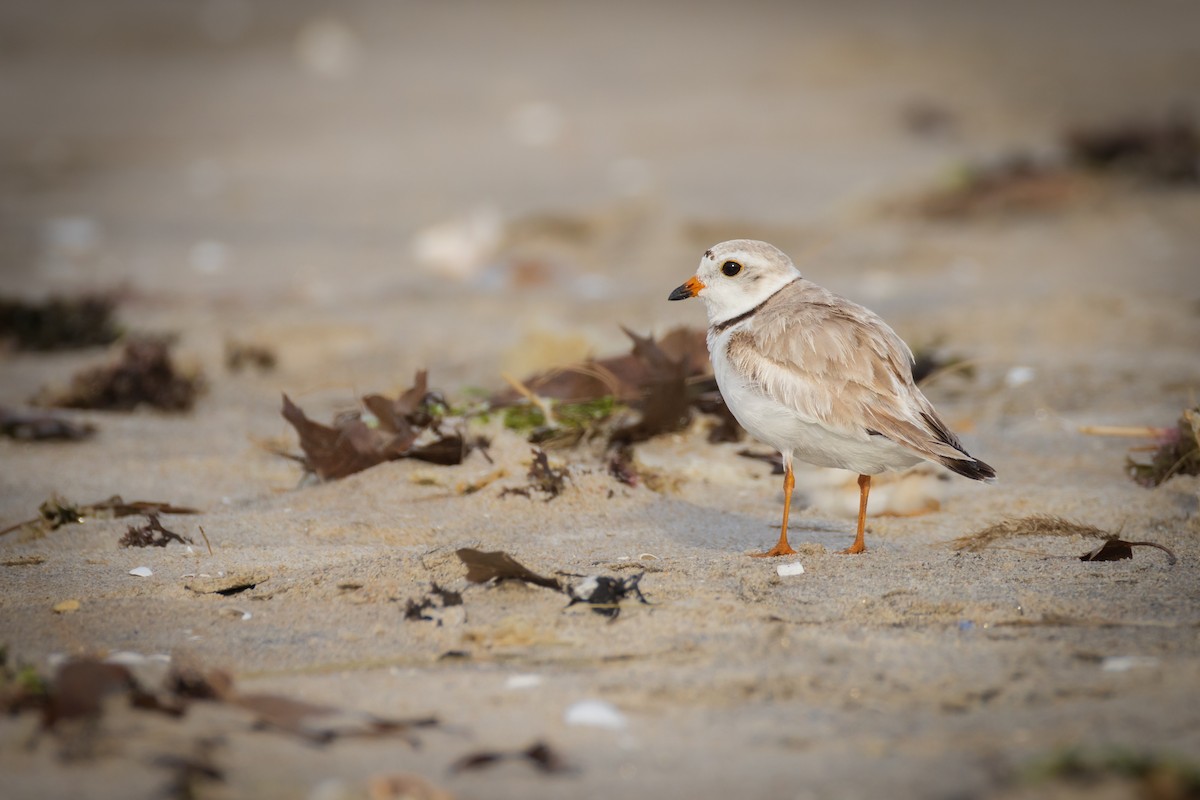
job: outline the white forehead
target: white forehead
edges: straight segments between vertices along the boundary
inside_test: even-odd
[[[723,242],[714,246],[705,252],[702,262],[709,262],[719,265],[728,259],[750,264],[786,268],[794,268],[790,258],[776,247],[766,242],[747,239],[738,239]]]

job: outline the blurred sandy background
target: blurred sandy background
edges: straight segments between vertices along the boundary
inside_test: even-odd
[[[117,549],[121,520],[0,539],[0,640],[11,656],[48,672],[54,654],[181,654],[232,670],[241,685],[397,716],[435,714],[447,724],[416,751],[394,741],[341,741],[320,749],[205,713],[167,722],[114,713],[100,756],[64,763],[52,737],[26,748],[35,718],[0,719],[0,764],[8,796],[161,797],[164,777],[149,755],[185,751],[210,736],[225,780],[198,782],[202,797],[361,797],[372,776],[415,772],[461,797],[872,797],[1082,796],[1069,780],[1027,780],[1031,763],[1073,747],[1196,760],[1200,661],[1196,477],[1143,490],[1123,474],[1128,441],[1081,436],[1080,424],[1171,425],[1200,389],[1200,192],[1119,178],[1085,178],[1047,207],[942,220],[913,212],[914,199],[1014,150],[1054,162],[1066,130],[1200,110],[1200,7],[1190,2],[628,3],[0,2],[0,276],[9,297],[117,290],[125,328],[177,334],[176,357],[206,374],[210,388],[191,415],[82,413],[100,432],[84,444],[0,443],[0,526],[26,519],[54,492],[84,503],[114,494],[198,506],[216,555]],[[453,469],[396,461],[333,484],[298,489],[299,467],[264,450],[263,441],[295,442],[278,412],[281,391],[325,421],[365,392],[402,390],[419,367],[450,395],[573,359],[627,350],[619,323],[646,334],[704,322],[700,304],[664,302],[711,244],[737,235],[768,239],[790,252],[807,277],[878,310],[912,345],[938,345],[977,364],[975,379],[939,382],[928,393],[976,454],[999,469],[997,488],[938,481],[939,514],[873,519],[865,558],[839,558],[852,527],[834,501],[799,494],[793,539],[811,542],[803,576],[785,578],[744,554],[773,542],[781,502],[778,478],[697,430],[639,445],[638,463],[667,477],[655,490],[619,486],[590,452],[554,456],[576,470],[575,484],[551,504],[498,495],[523,479],[529,446],[495,424],[492,456],[508,476],[493,488],[462,498],[452,488],[496,469],[477,455]],[[614,625],[535,588],[470,589],[465,620],[443,626],[403,621],[403,602],[435,581],[463,588],[460,546],[508,550],[536,571],[609,572],[640,561],[651,608],[633,607]],[[1081,566],[1082,539],[962,556],[944,545],[1003,517],[1052,513],[1172,547],[1177,566],[1140,550],[1132,561]],[[0,404],[19,405],[107,352],[0,355]],[[541,776],[522,764],[450,775],[446,766],[473,749],[525,745],[543,737],[579,768],[569,776]],[[199,570],[265,572],[271,579],[237,598],[195,595],[178,576]],[[280,358],[274,373],[230,375],[221,364],[228,338],[269,345]],[[563,710],[587,697],[610,701],[624,716],[617,731],[567,725]],[[1104,796],[1132,796],[1137,782],[1103,772]],[[52,605],[78,598],[80,611],[56,616]]]

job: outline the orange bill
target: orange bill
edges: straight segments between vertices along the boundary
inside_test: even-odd
[[[668,299],[672,301],[687,299],[695,296],[702,290],[706,288],[704,283],[697,277],[693,276],[680,286],[673,290]]]

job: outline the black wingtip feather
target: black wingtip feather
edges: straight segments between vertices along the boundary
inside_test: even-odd
[[[984,462],[974,459],[955,460],[942,462],[947,468],[958,474],[971,479],[983,481],[994,481],[996,477],[995,469]]]

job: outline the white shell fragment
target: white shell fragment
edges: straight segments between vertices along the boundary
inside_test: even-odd
[[[597,727],[612,730],[623,730],[627,725],[626,719],[616,707],[607,702],[599,700],[585,700],[575,703],[567,708],[564,715],[564,720],[567,725]]]
[[[776,569],[778,575],[782,577],[786,577],[804,574],[805,570],[803,566],[800,562],[791,562],[789,563],[779,564]]]
[[[511,690],[532,688],[541,684],[543,679],[540,675],[534,674],[515,674],[508,677],[505,683],[505,688]]]
[[[130,570],[128,574],[139,577],[149,577],[153,575],[152,570],[146,566],[139,566]]]
[[[1150,656],[1108,656],[1101,661],[1101,669],[1106,672],[1123,672],[1138,668],[1156,667],[1160,663],[1158,658]]]

